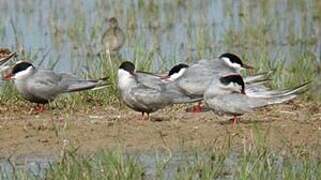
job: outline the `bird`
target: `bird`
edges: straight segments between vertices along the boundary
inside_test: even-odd
[[[26,61],[18,61],[13,67],[10,73],[9,73],[3,78],[6,80],[13,80],[15,86],[17,90],[21,95],[25,99],[33,103],[37,103],[36,111],[40,112],[44,111],[44,105],[54,100],[60,94],[73,92],[98,88],[106,87],[108,85],[104,82],[106,78],[95,80],[89,80],[78,78],[72,74],[62,73],[55,73],[54,71],[38,69],[32,64]]]
[[[275,90],[261,90],[257,92],[253,92],[252,94],[247,94],[245,90],[246,90],[246,84],[240,74],[228,74],[213,79],[209,86],[206,90],[204,94],[204,101],[206,106],[217,114],[220,115],[233,115],[233,126],[235,126],[237,122],[237,117],[254,110],[258,108],[270,105],[283,103],[287,101],[291,100],[295,98],[300,94],[308,90],[309,82],[303,84],[299,86],[294,88],[281,91]]]
[[[190,65],[175,81],[177,87],[181,89],[186,95],[193,97],[203,97],[203,95],[213,78],[218,78],[220,75],[230,73],[240,73],[242,69],[253,69],[253,67],[249,65],[244,64],[240,58],[236,55],[232,53],[227,52],[222,54],[218,58],[210,59],[203,59],[194,64]],[[262,83],[268,80],[272,72],[263,73],[245,77],[245,83],[253,85],[246,87],[253,89],[253,87],[258,88],[258,87],[265,88]],[[204,107],[201,107],[201,102],[199,102],[197,106],[193,107],[191,111],[196,112],[202,112]],[[250,89],[246,89],[247,91]]]
[[[248,69],[252,69],[253,67],[244,64],[240,58],[236,55],[231,53],[225,53],[214,59],[203,59],[194,64],[190,65],[188,69],[176,81],[177,86],[183,90],[187,94],[191,96],[202,97],[206,89],[210,83],[213,78],[217,78],[220,75],[228,73],[240,73],[241,70],[245,68]]]
[[[199,99],[195,98],[191,98],[185,95],[178,90],[173,86],[169,85],[172,83],[161,82],[163,81],[161,79],[150,74],[146,74],[151,78],[147,80],[152,82],[145,82],[147,78],[141,77],[145,74],[137,73],[135,66],[132,62],[126,61],[119,66],[117,77],[118,75],[118,81],[117,85],[120,92],[121,98],[127,106],[136,111],[141,112],[143,118],[145,113],[146,113],[149,120],[150,118],[149,114],[156,111],[169,105],[175,104],[188,103],[199,101]],[[153,80],[157,81],[157,83],[152,83]]]
[[[16,57],[16,55],[17,57],[16,52],[11,52],[9,49],[5,48],[0,48],[0,72],[2,72],[6,70],[6,68],[7,70],[9,66],[5,66],[5,65],[8,61],[12,59],[12,57]]]
[[[112,17],[107,20],[107,22],[109,27],[108,28],[105,32],[102,37],[102,44],[104,44],[106,48],[106,51],[110,53],[112,55],[117,54],[118,52],[122,47],[125,41],[125,36],[123,31],[119,26],[117,19],[114,17]]]
[[[16,56],[16,52],[11,52],[10,49],[6,48],[0,48],[0,64],[3,60],[1,59],[9,59],[13,57],[14,56]]]

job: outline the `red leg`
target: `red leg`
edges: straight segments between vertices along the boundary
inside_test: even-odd
[[[203,111],[202,102],[198,102],[197,109],[196,113],[197,112],[202,112]]]
[[[43,103],[40,107],[40,112],[44,112],[45,108],[45,105]]]
[[[149,114],[150,113],[143,112],[142,112],[142,116],[141,120],[146,120],[145,115],[145,113],[147,114],[147,119],[148,121],[150,117]]]
[[[147,119],[150,120],[150,115],[151,114],[147,113]]]
[[[186,109],[186,112],[191,112],[195,113],[204,112],[204,107],[202,106],[202,102],[197,102],[199,103],[195,106],[194,106],[191,108]]]
[[[233,120],[232,127],[235,128],[237,124],[238,120],[237,116],[234,116],[232,120]]]
[[[38,105],[34,108],[35,112],[40,113],[44,112],[45,109],[44,104],[36,104]]]
[[[141,120],[145,120],[144,119],[145,112],[141,112]]]

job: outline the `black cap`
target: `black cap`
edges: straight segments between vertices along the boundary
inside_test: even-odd
[[[173,67],[171,67],[173,68],[169,71],[168,76],[174,75],[172,74],[178,73],[182,68],[186,68],[190,67],[186,64],[181,63],[181,64],[176,65]]]
[[[224,58],[224,57],[229,59],[232,63],[234,63],[238,64],[242,67],[244,66],[242,61],[237,55],[230,53],[226,53],[222,54],[219,58]]]
[[[245,91],[245,84],[242,77],[240,76],[242,75],[236,74],[232,74],[230,75],[224,76],[220,78],[220,82],[225,85],[229,85],[231,83],[236,83],[242,87],[242,88],[241,92],[244,93]]]
[[[119,69],[122,69],[126,71],[131,72],[131,73],[135,71],[135,66],[132,62],[126,61],[122,63],[119,67]]]
[[[24,62],[20,62],[15,65],[12,70],[11,74],[13,74],[13,75],[17,73],[25,70],[30,67],[34,67],[31,63],[23,61]]]

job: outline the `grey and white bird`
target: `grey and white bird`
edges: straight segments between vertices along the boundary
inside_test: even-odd
[[[234,116],[233,121],[233,125],[235,125],[237,121],[236,117],[261,107],[274,104],[279,104],[291,100],[295,98],[300,94],[308,90],[309,83],[303,84],[295,88],[281,91],[273,90],[274,91],[265,90],[254,92],[248,95],[245,91],[246,89],[246,85],[241,75],[237,74],[229,74],[231,75],[222,76],[219,78],[214,78],[207,89],[204,94],[204,99],[205,105],[219,115],[230,115]]]
[[[167,106],[172,104],[189,103],[199,101],[199,99],[187,96],[172,86],[170,86],[170,83],[163,82],[160,78],[150,74],[141,73],[137,73],[135,69],[135,65],[133,63],[126,61],[121,64],[118,71],[118,88],[120,92],[121,98],[125,103],[129,107],[134,110],[143,113],[141,114],[147,113],[149,119],[149,114]],[[148,78],[141,76],[148,75]],[[149,80],[151,82],[145,82]],[[155,83],[152,81],[156,81]]]
[[[13,80],[16,88],[23,98],[31,102],[38,104],[39,111],[43,111],[44,105],[55,99],[60,94],[79,91],[92,89],[97,88],[101,88],[107,86],[106,82],[104,82],[104,79],[96,80],[92,80],[80,79],[73,75],[65,73],[56,73],[52,71],[48,70],[41,70],[34,67],[31,63],[24,61],[20,61],[14,65],[11,72],[4,77],[5,80]]]
[[[193,97],[203,97],[203,95],[213,78],[219,78],[221,75],[226,74],[240,73],[241,69],[251,69],[254,67],[244,64],[242,61],[237,55],[230,53],[225,53],[217,58],[208,60],[209,59],[203,59],[187,68],[185,72],[178,77],[175,81],[178,88],[187,95]],[[246,92],[250,92],[259,89],[269,89],[262,84],[268,80],[272,72],[267,72],[263,73],[245,77],[246,88]],[[202,108],[200,103],[191,109],[187,109],[187,111],[198,112],[204,111],[203,106]]]
[[[219,57],[215,59],[204,59],[194,64],[190,65],[190,67],[185,71],[183,75],[176,79],[176,83],[178,87],[182,89],[187,95],[195,97],[203,97],[203,95],[213,78],[218,78],[220,75],[232,73],[240,73],[241,70],[246,68],[251,69],[252,67],[243,63],[241,59],[237,56],[231,53],[224,53]],[[256,78],[248,78],[252,81],[256,80]]]

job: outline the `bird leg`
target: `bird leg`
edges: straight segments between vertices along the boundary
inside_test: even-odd
[[[202,102],[198,102],[198,104],[197,105],[190,108],[188,108],[187,107],[186,112],[190,112],[197,113],[204,112],[204,106],[202,106]]]
[[[34,110],[36,111],[34,112],[40,113],[44,112],[45,109],[44,104],[37,104],[37,105]]]
[[[147,116],[147,118],[145,118],[145,112],[142,112],[142,115],[141,120],[150,120],[150,116],[149,113],[146,112]]]
[[[151,121],[150,120],[150,113],[147,113],[147,120]]]
[[[140,112],[142,113],[141,120],[145,120],[144,119],[145,112]]]
[[[235,128],[237,124],[237,122],[240,120],[237,118],[238,117],[234,115],[232,119],[230,120],[234,122],[232,122],[232,127]]]
[[[44,104],[37,104],[37,105],[30,109],[29,114],[37,113],[41,113],[44,112],[45,109]]]

